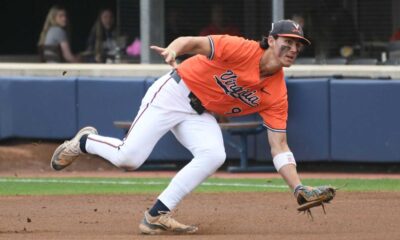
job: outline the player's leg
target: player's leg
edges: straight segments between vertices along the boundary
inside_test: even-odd
[[[143,99],[140,110],[133,123],[124,141],[95,135],[89,135],[85,144],[86,148],[89,153],[96,154],[108,160],[117,166],[129,169],[135,169],[141,166],[147,158],[158,141],[162,136],[181,121],[187,113],[193,111],[188,103],[188,99],[184,88],[181,86],[172,78],[170,72],[156,81],[149,89]]]
[[[169,185],[158,198],[154,206],[147,212],[139,227],[142,233],[156,234],[165,230],[192,233],[197,231],[197,227],[185,225],[177,222],[169,216],[171,210],[175,208],[182,198],[188,194],[200,184],[209,176],[215,172],[223,163],[226,157],[221,131],[214,117],[210,113],[205,113],[201,115],[190,115],[181,123],[174,127],[173,132],[180,142],[191,151],[194,156],[191,162],[186,165],[182,170],[178,172]],[[166,221],[163,219],[171,219],[171,221],[168,221],[158,224],[159,221]],[[167,218],[163,215],[168,213]],[[165,225],[169,226],[166,229]]]
[[[76,142],[70,149],[72,151],[66,151],[64,144],[59,147],[62,152],[56,150],[52,162],[53,169],[60,170],[72,163],[73,159],[67,157],[68,154],[75,158],[82,152],[97,155],[109,161],[114,165],[118,167],[130,170],[136,169],[142,165],[149,155],[159,139],[176,124],[177,117],[169,112],[146,104],[139,112],[136,118],[133,122],[128,134],[122,142],[120,139],[98,135],[97,132],[86,132],[86,135],[80,135],[76,141],[69,141]],[[64,159],[69,159],[68,165],[64,164],[67,161]]]
[[[157,141],[170,129],[183,119],[179,115],[184,113],[177,111],[171,111],[168,107],[175,107],[173,102],[167,102],[172,98],[168,94],[177,86],[176,82],[172,81],[170,74],[166,74],[155,82],[149,89],[144,97],[139,111],[124,141],[114,138],[97,135],[97,131],[89,131],[79,132],[76,137],[58,147],[53,156],[51,162],[53,169],[60,170],[69,165],[82,152],[99,155],[119,167],[134,169],[138,168],[147,158]]]
[[[170,210],[174,209],[181,199],[193,190],[207,178],[211,175],[224,163],[226,156],[221,129],[213,116],[207,112],[201,115],[192,115],[191,117],[177,125],[172,131],[179,141],[193,154],[194,158],[182,169],[178,172],[169,185],[159,197],[159,198]]]
[[[181,113],[174,114],[169,111],[149,105],[146,105],[139,113],[132,125],[125,139],[122,141],[118,139],[92,134],[87,136],[85,148],[88,153],[98,155],[107,160],[118,167],[130,170],[134,170],[141,166],[148,157],[155,145],[163,135],[171,129],[180,119],[179,114]]]

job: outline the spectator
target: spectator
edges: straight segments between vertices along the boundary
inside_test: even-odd
[[[226,34],[234,36],[239,36],[241,35],[239,30],[236,26],[232,25],[228,25],[226,24],[226,20],[224,14],[224,9],[222,5],[221,5],[216,4],[212,6],[211,13],[211,23],[206,27],[201,30],[199,34],[200,36],[204,36],[220,34]]]
[[[97,19],[92,28],[88,40],[88,44],[87,51],[91,57],[90,62],[94,62],[103,63],[108,59],[114,60],[117,54],[121,54],[118,52],[120,51],[117,42],[117,38],[115,28],[114,13],[109,9],[104,9],[99,12]]]
[[[39,43],[38,41],[39,52],[43,62],[79,62],[79,58],[72,53],[69,42],[68,37],[68,24],[67,13],[65,9],[61,7],[57,6],[53,6],[49,11],[46,18],[43,28],[40,34]]]

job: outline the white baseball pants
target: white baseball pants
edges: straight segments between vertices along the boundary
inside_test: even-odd
[[[87,139],[86,146],[87,153],[98,155],[109,161],[118,167],[132,170],[140,167],[148,157],[155,145],[164,134],[171,130],[180,143],[192,153],[194,157],[185,167],[178,172],[167,187],[158,198],[171,210],[188,194],[212,174],[224,163],[226,156],[221,131],[214,117],[208,112],[199,115],[191,108],[188,96],[190,91],[182,80],[178,84],[168,73],[157,80],[148,90],[142,101],[140,108],[127,135],[123,141],[119,139],[90,134]]]

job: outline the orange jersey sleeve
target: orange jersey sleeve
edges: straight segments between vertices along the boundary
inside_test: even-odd
[[[248,47],[250,42],[240,37],[231,36],[227,35],[209,35],[211,47],[211,56],[209,56],[209,60],[237,63],[241,62],[245,60],[250,56],[254,49]]]
[[[288,115],[288,103],[287,98],[283,98],[279,103],[275,103],[272,107],[269,108],[259,112],[259,114],[262,118],[264,123],[264,126],[273,131],[282,132],[286,132]]]

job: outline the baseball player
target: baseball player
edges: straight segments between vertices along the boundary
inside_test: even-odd
[[[158,197],[153,207],[144,212],[144,217],[138,227],[143,234],[157,234],[169,231],[177,233],[195,233],[198,227],[180,223],[171,217],[171,212],[182,199],[212,174],[224,163],[226,156],[221,130],[212,113],[228,116],[237,116],[255,113],[259,113],[263,120],[272,153],[274,166],[292,190],[304,189],[297,173],[295,159],[287,144],[286,130],[288,111],[287,92],[284,77],[283,67],[290,67],[304,47],[310,43],[303,35],[302,27],[290,20],[282,20],[272,24],[272,30],[259,42],[227,35],[214,35],[202,37],[178,37],[166,48],[155,46],[150,47],[159,53],[173,69],[156,81],[148,90],[143,99],[139,110],[126,136],[123,140],[98,135],[96,128],[88,127],[81,129],[73,139],[62,144],[55,151],[51,161],[52,169],[61,170],[73,162],[79,154],[86,153],[99,155],[118,167],[131,170],[139,168],[147,158],[158,140],[168,131],[172,131],[181,144],[191,151],[194,157],[186,166],[177,173],[168,186]],[[178,65],[175,57],[189,53],[195,55]]]

